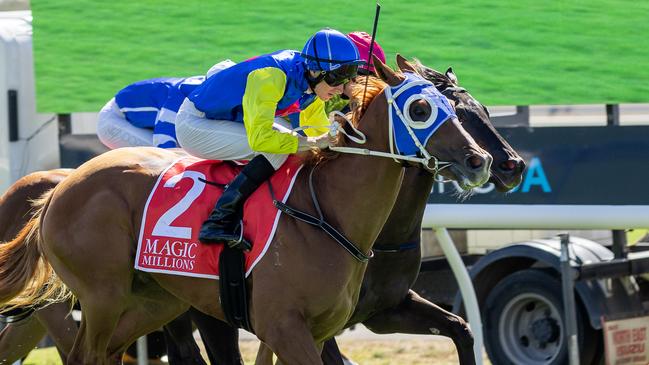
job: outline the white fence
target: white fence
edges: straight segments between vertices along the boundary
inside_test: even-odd
[[[444,204],[428,204],[425,210],[422,227],[434,229],[439,242],[459,285],[468,318],[475,340],[474,350],[477,364],[482,365],[483,336],[480,310],[471,279],[458,252],[446,228],[473,229],[618,229],[645,228],[649,227],[649,206],[614,206],[592,205],[559,206],[543,205],[485,205],[465,204],[460,205]]]

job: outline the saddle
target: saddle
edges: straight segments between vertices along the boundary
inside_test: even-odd
[[[270,184],[264,184],[246,200],[243,211],[243,234],[245,239],[252,243],[252,250],[244,252],[229,248],[225,245],[204,245],[198,239],[199,228],[221,194],[224,186],[238,174],[242,167],[225,161],[203,160],[191,157],[180,158],[165,169],[150,193],[144,209],[134,268],[143,271],[215,279],[220,279],[222,305],[231,324],[249,329],[245,280],[266,252],[273,238],[281,212],[275,207],[269,190],[271,185],[276,199],[286,203],[294,182],[302,166],[300,159],[292,155],[270,180]]]

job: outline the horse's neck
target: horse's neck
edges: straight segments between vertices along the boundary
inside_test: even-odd
[[[428,197],[429,197],[434,181],[434,176],[415,168],[410,168],[406,170],[399,193],[393,208],[379,236],[376,241],[375,245],[397,245],[406,242],[411,242],[419,239],[421,228],[421,224]]]
[[[363,252],[368,252],[384,224],[395,202],[402,178],[402,168],[392,160],[386,158],[351,155],[342,155],[335,159],[324,163],[315,171],[314,182],[316,193],[326,221],[341,232]],[[308,190],[307,184],[302,185]]]

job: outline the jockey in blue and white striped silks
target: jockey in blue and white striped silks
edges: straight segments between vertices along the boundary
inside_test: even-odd
[[[144,146],[153,146],[161,148],[171,148],[180,147],[176,139],[175,122],[177,112],[186,96],[190,93],[205,80],[205,76],[194,76],[185,78],[174,78],[170,77],[149,79],[136,82],[127,86],[118,92],[104,107],[100,113],[97,128],[98,137],[103,144],[112,149],[121,147]],[[224,60],[211,67],[207,74],[207,78],[235,64],[230,60]]]
[[[203,75],[186,78],[157,78],[140,81],[127,86],[121,90],[108,102],[99,115],[97,132],[100,140],[109,148],[114,148],[136,146],[154,146],[162,148],[171,148],[178,147],[175,130],[175,122],[176,114],[185,97],[205,80]]]

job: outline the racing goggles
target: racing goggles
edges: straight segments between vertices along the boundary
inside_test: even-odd
[[[343,65],[335,70],[329,71],[324,73],[323,79],[329,86],[334,87],[345,84],[358,75],[358,65],[354,64],[352,65]]]

